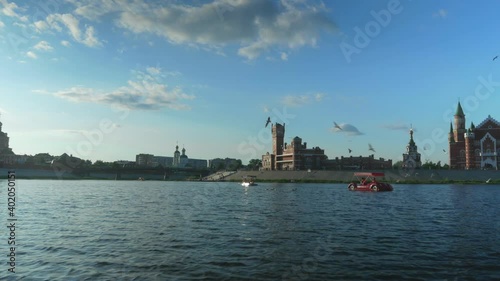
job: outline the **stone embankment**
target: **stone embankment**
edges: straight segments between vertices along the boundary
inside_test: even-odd
[[[469,171],[457,170],[415,170],[411,171],[397,170],[381,170],[379,171],[365,171],[368,172],[381,172],[385,173],[384,181],[397,182],[485,182],[489,180],[491,182],[500,181],[500,171],[494,170],[473,170]],[[335,171],[314,170],[310,171],[238,171],[220,180],[231,181],[239,181],[246,176],[255,176],[258,181],[287,181],[326,182],[348,182],[352,180],[354,172],[364,172],[362,171]]]

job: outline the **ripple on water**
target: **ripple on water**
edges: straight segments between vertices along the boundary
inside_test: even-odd
[[[377,194],[348,192],[343,185],[321,184],[261,184],[255,188],[243,189],[235,183],[169,182],[86,181],[33,181],[22,181],[22,192],[19,197],[19,242],[19,277],[28,280],[491,280],[500,279],[500,246],[498,242],[500,207],[500,188],[469,186],[398,185],[394,192]],[[6,221],[5,214],[0,212],[0,220]]]

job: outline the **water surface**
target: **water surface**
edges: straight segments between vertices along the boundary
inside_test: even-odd
[[[265,183],[245,188],[236,183],[128,181],[19,180],[17,184],[17,241],[16,274],[7,273],[7,233],[1,234],[0,253],[2,259],[0,277],[24,280],[496,280],[500,279],[500,185],[395,185],[394,192],[376,193],[349,192],[344,184],[279,184]],[[1,181],[0,194],[1,209],[7,210],[7,181]],[[7,225],[7,211],[1,211],[0,220]]]

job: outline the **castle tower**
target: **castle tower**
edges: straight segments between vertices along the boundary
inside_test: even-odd
[[[465,124],[465,116],[462,109],[460,102],[458,102],[458,104],[456,112],[454,116],[455,129],[454,132],[454,138],[456,142],[460,142],[464,141],[464,134],[466,133]]]
[[[450,141],[448,153],[449,153],[449,163],[450,169],[466,169],[465,137],[467,131],[465,128],[465,115],[463,112],[460,102],[458,102],[457,108],[456,112],[454,116],[454,124],[453,135],[448,137]],[[451,125],[449,129],[452,129]]]
[[[467,131],[464,136],[465,140],[465,151],[466,161],[465,168],[468,170],[477,168],[475,167],[474,148],[475,135],[474,130],[475,128],[473,123],[471,123],[471,126]]]
[[[455,142],[454,135],[453,126],[451,121],[450,124],[450,129],[449,133],[448,138],[450,144]]]
[[[451,122],[450,123],[450,129],[448,139],[449,140],[448,155],[449,165],[450,169],[451,169],[455,168],[456,162],[456,158],[455,160],[453,152],[456,151],[456,147],[457,143],[455,142],[453,126]]]
[[[285,124],[282,125],[278,123],[276,123],[276,124],[272,126],[273,149],[273,154],[277,156],[278,155],[282,155],[283,153],[284,146]]]

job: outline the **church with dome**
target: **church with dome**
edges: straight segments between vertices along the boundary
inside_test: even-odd
[[[182,148],[182,155],[179,151],[179,147],[180,146],[176,145],[176,150],[175,150],[173,159],[172,163],[172,167],[184,167],[188,166],[189,162],[189,159],[187,155],[185,154],[186,150],[185,148]]]
[[[418,151],[417,146],[414,141],[413,136],[413,129],[411,128],[409,132],[410,136],[410,140],[407,146],[406,147],[406,153],[403,153],[403,159],[402,168],[411,169],[415,169],[421,168],[422,164],[421,159],[421,155]]]

